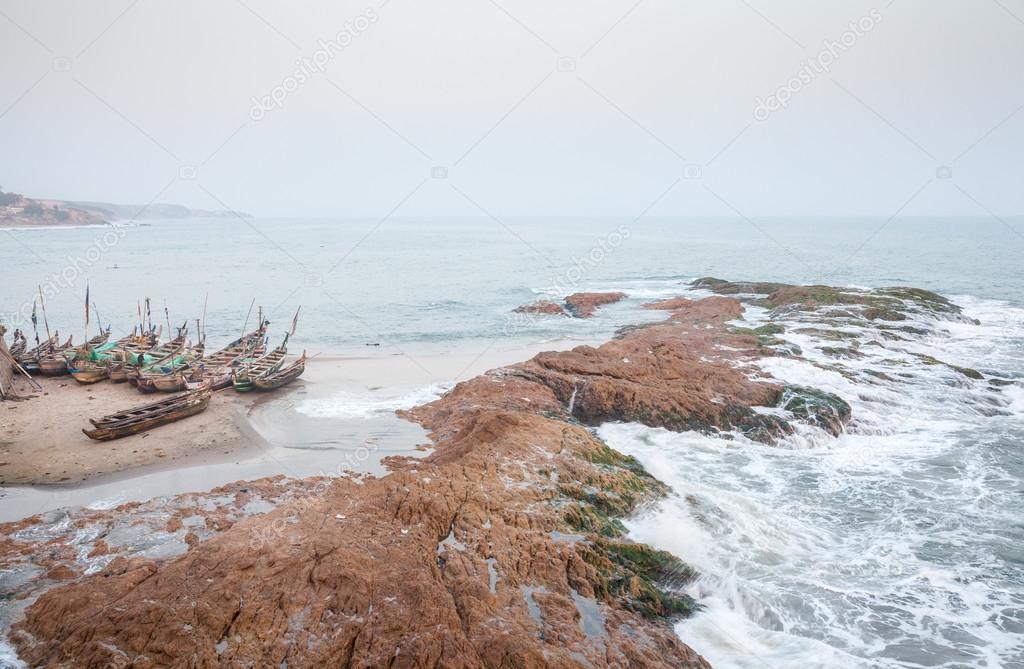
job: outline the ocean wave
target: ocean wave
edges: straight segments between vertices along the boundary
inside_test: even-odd
[[[801,356],[761,358],[751,372],[837,394],[853,406],[853,420],[838,438],[804,425],[774,447],[752,442],[740,434],[710,435],[671,432],[635,424],[605,424],[597,432],[611,447],[634,457],[674,491],[667,499],[625,522],[631,537],[676,554],[702,574],[687,590],[706,608],[676,626],[677,633],[718,667],[989,667],[1009,666],[1024,659],[1024,642],[1017,632],[1024,615],[1024,580],[1019,501],[1024,489],[1019,443],[1024,442],[1024,310],[1006,302],[958,296],[966,320],[911,313],[906,321],[859,322],[806,311],[789,312],[748,306],[740,328],[775,323],[786,328],[778,337],[801,348]]]
[[[386,396],[382,397],[372,393],[360,394],[344,392],[338,393],[322,398],[305,400],[297,405],[296,410],[304,415],[315,418],[352,419],[372,419],[390,415],[399,410],[406,410],[436,400],[451,387],[450,383],[438,383],[422,387],[400,396]]]
[[[0,636],[0,668],[5,669],[26,669],[27,665],[23,661],[19,659],[15,650],[11,644],[4,638]]]

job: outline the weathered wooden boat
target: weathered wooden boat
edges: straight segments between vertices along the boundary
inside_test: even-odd
[[[27,340],[20,330],[15,330],[13,337],[13,341],[11,346],[8,350],[9,355],[16,359],[27,351]]]
[[[91,339],[86,345],[65,353],[68,373],[77,381],[84,384],[90,384],[102,381],[109,377],[107,368],[111,360],[111,352],[116,349],[120,342],[106,343],[109,336],[109,331]]]
[[[62,345],[54,348],[50,354],[38,359],[38,372],[47,376],[58,376],[68,374],[67,357],[63,354],[72,348],[73,335]]]
[[[100,441],[113,440],[149,430],[199,413],[206,410],[213,392],[206,384],[198,389],[165,398],[155,402],[106,416],[98,420],[90,420],[95,429],[83,431],[89,438]]]
[[[203,358],[203,351],[201,347],[191,347],[187,345],[181,348],[178,353],[160,363],[141,370],[136,380],[136,384],[139,391],[145,393],[157,392],[158,388],[156,384],[158,380],[168,392],[185,389],[184,380],[179,383],[176,379],[176,372],[190,370]]]
[[[254,389],[253,380],[277,372],[283,364],[287,351],[287,334],[281,345],[265,355],[254,360],[244,361],[232,373],[232,385],[237,392],[249,392]]]
[[[178,336],[166,343],[147,351],[130,353],[125,363],[127,381],[135,386],[141,372],[149,368],[153,368],[177,354],[186,344],[186,332],[180,332]]]
[[[108,366],[100,362],[85,361],[81,363],[73,366],[69,365],[68,370],[70,374],[75,380],[84,385],[100,382],[109,378],[108,373]]]
[[[233,370],[244,361],[262,355],[265,351],[266,324],[259,329],[235,340],[219,351],[203,358],[201,362],[176,370],[162,378],[153,378],[153,384],[159,392],[173,392],[185,389],[188,383],[209,382],[214,390],[229,387]]]
[[[159,335],[153,332],[144,335],[134,336],[127,342],[119,342],[119,346],[112,354],[112,359],[108,366],[108,378],[115,383],[127,382],[130,368],[129,361],[133,355],[139,355],[151,351],[159,345]]]
[[[59,334],[56,332],[45,341],[20,356],[16,357],[17,362],[30,374],[36,374],[40,373],[39,360],[44,357],[51,355],[57,347],[59,342]]]
[[[300,377],[304,371],[306,360],[306,354],[304,350],[298,360],[289,366],[261,377],[252,379],[252,384],[255,389],[262,391],[271,391],[282,387],[290,383]]]

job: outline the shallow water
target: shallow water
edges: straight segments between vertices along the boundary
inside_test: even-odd
[[[865,286],[914,285],[950,295],[982,324],[943,323],[939,333],[850,360],[827,357],[814,337],[786,333],[810,359],[836,366],[832,371],[790,360],[768,359],[763,369],[787,381],[832,390],[854,405],[854,423],[839,439],[804,429],[778,448],[628,425],[605,425],[599,434],[618,450],[637,455],[676,495],[628,524],[634,537],[674,552],[702,572],[690,591],[706,608],[676,630],[717,667],[1024,667],[1024,529],[1019,508],[1024,497],[1024,391],[1024,269],[1021,237],[994,219],[895,219],[758,220],[645,219],[451,220],[331,220],[178,221],[128,228],[92,262],[87,253],[105,231],[95,229],[0,232],[0,310],[9,324],[28,314],[38,284],[57,286],[47,298],[50,326],[78,333],[86,280],[103,322],[121,333],[134,324],[137,297],[154,297],[154,321],[164,322],[164,299],[174,323],[198,316],[209,293],[208,332],[212,346],[238,336],[253,296],[266,308],[280,336],[300,303],[303,307],[292,349],[343,355],[339,374],[350,376],[262,406],[252,416],[255,429],[295,462],[336,464],[345,443],[355,444],[374,432],[395,444],[408,438],[389,411],[427,399],[447,384],[487,368],[495,351],[515,352],[605,339],[622,325],[664,316],[639,308],[644,300],[675,296],[697,276]],[[510,310],[539,297],[560,297],[577,290],[623,290],[627,301],[602,308],[593,320],[517,317]],[[998,390],[942,366],[925,365],[916,353],[1018,381]],[[117,483],[89,497],[107,499],[158,494],[145,479]],[[175,484],[196,490],[207,483],[198,470],[183,470]],[[265,457],[251,473],[291,473]],[[248,470],[232,465],[214,474],[244,479]],[[883,382],[862,372],[885,369],[899,382]],[[749,309],[749,321],[767,318],[763,310]]]

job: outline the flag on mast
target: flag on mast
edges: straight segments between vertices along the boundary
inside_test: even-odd
[[[87,326],[90,321],[90,314],[89,287],[87,283],[87,287],[85,299],[85,322]]]
[[[291,332],[291,336],[294,336],[297,326],[297,322],[300,310],[301,310],[301,305],[297,310],[293,320]]]
[[[35,329],[37,325],[37,303],[35,298],[33,302],[33,307],[31,315],[31,321]]]

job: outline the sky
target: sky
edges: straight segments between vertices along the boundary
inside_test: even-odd
[[[0,0],[0,186],[33,197],[143,204],[155,201],[281,217],[508,216],[1011,216],[1024,214],[1024,84],[1024,0],[820,0],[721,0],[711,3],[682,0],[376,0],[331,2],[248,0],[108,0]]]

